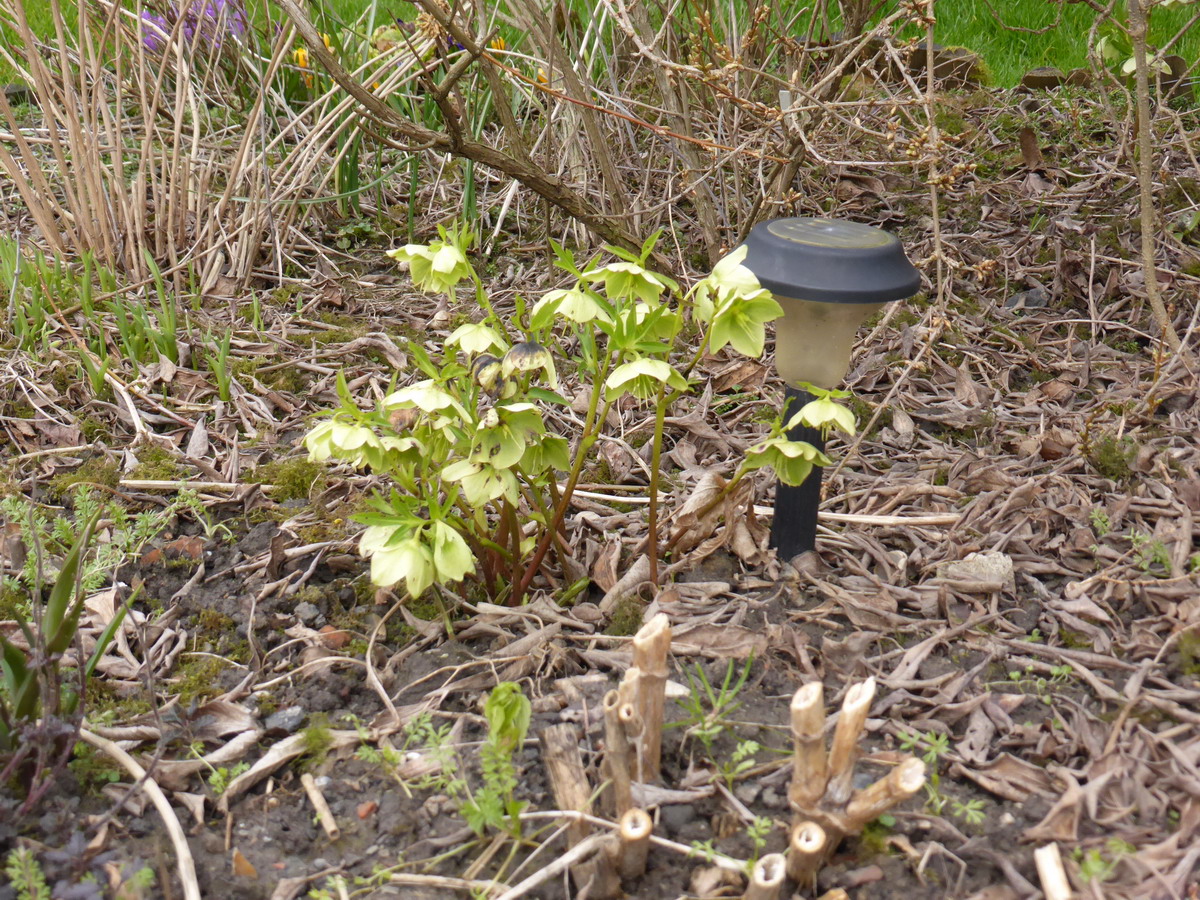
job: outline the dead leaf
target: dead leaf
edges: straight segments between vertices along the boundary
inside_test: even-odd
[[[205,795],[180,791],[176,791],[172,793],[173,799],[187,809],[195,819],[198,825],[203,825],[205,821],[204,814],[204,808],[206,800]]]
[[[238,848],[234,848],[232,852],[232,856],[231,860],[233,872],[236,876],[253,880],[257,880],[258,876],[257,870],[241,852]]]
[[[193,428],[185,449],[185,455],[193,459],[202,459],[207,455],[210,445],[204,416],[200,416]]]
[[[1068,771],[1061,767],[1056,767],[1052,774],[1066,785],[1066,789],[1054,804],[1041,822],[1023,832],[1021,839],[1028,842],[1075,842],[1078,838],[1078,828],[1085,796],[1077,781]]]
[[[1005,752],[987,765],[974,766],[952,765],[951,771],[972,781],[991,793],[1016,803],[1022,803],[1034,794],[1050,797],[1052,790],[1052,780],[1045,770]]]
[[[701,625],[696,627],[676,632],[672,639],[671,651],[680,655],[696,655],[720,659],[744,659],[752,655],[756,658],[761,658],[767,650],[767,636],[765,632],[738,626]]]
[[[1027,126],[1022,128],[1019,134],[1020,149],[1025,166],[1035,172],[1044,170],[1045,164],[1036,136],[1032,128]]]
[[[327,624],[318,630],[322,640],[329,649],[336,651],[344,649],[351,640],[351,634],[347,631],[338,629],[331,625]]]
[[[592,568],[591,578],[602,591],[609,592],[619,579],[617,569],[622,548],[622,544],[618,538],[606,542],[598,554]]]
[[[704,866],[694,870],[690,878],[689,887],[690,892],[703,900],[741,896],[741,876],[736,873],[714,866]]]
[[[617,604],[621,599],[634,593],[639,586],[649,580],[650,574],[650,565],[648,556],[641,555],[600,601],[599,608],[606,616],[611,615]]]
[[[163,548],[168,558],[198,560],[202,559],[205,543],[203,537],[186,535],[167,543]]]

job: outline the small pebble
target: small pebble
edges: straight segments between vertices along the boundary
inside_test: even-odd
[[[783,808],[786,804],[785,798],[781,795],[772,787],[768,787],[763,792],[761,801],[767,808],[774,809],[778,809]]]
[[[670,833],[677,833],[684,825],[696,819],[696,810],[692,804],[672,804],[663,807],[660,812],[660,821]]]
[[[321,615],[320,610],[312,603],[306,601],[298,604],[294,609],[294,613],[300,621],[307,625],[312,625]]]
[[[737,786],[734,792],[735,797],[742,802],[748,805],[753,804],[756,800],[759,794],[759,785],[751,782],[746,782]]]
[[[302,706],[292,706],[274,713],[267,717],[263,725],[268,732],[280,732],[288,734],[294,733],[302,727],[308,715]]]

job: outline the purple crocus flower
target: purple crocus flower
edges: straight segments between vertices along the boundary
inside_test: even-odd
[[[240,0],[193,0],[183,10],[185,37],[190,44],[198,36],[219,48],[223,38],[228,34],[238,41],[248,30],[248,20],[243,6]]]
[[[144,10],[141,14],[141,39],[146,51],[157,54],[164,50],[171,31],[171,26],[166,17],[152,13]]]

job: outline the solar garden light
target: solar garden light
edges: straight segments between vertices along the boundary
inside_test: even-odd
[[[896,236],[869,225],[823,218],[802,217],[772,220],[755,225],[746,239],[747,254],[743,263],[774,296],[784,313],[776,322],[775,366],[786,384],[784,411],[785,419],[814,398],[799,386],[804,383],[831,390],[847,373],[854,337],[859,326],[887,303],[914,295],[921,281]],[[799,487],[778,483],[770,542],[784,560],[814,548],[823,469],[818,466]],[[799,425],[787,431],[789,440],[806,441],[822,451],[825,445],[820,430]]]

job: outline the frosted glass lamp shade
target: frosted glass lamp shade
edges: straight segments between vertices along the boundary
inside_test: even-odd
[[[783,316],[776,320],[776,368],[784,382],[795,387],[806,382],[825,389],[831,389],[841,382],[848,369],[853,343],[859,326],[873,314],[884,307],[884,303],[830,303],[805,300],[776,294],[775,298],[784,310]]]

